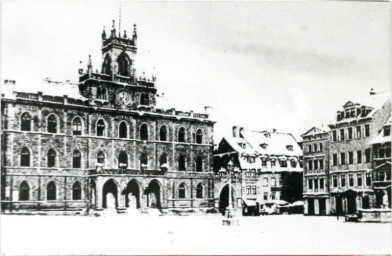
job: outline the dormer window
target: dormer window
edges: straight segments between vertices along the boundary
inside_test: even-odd
[[[288,151],[293,151],[293,146],[291,145],[287,145],[286,147]]]
[[[239,145],[242,149],[246,149],[246,144],[244,143],[238,143]]]
[[[271,134],[270,133],[266,133],[263,135],[267,138],[270,138],[271,136]]]
[[[384,126],[384,136],[390,136],[390,129],[391,127],[390,126],[386,126],[385,128]]]
[[[268,144],[264,143],[259,145],[261,146],[260,147],[264,149],[266,149]]]

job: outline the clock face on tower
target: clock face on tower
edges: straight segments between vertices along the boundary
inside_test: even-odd
[[[127,91],[121,90],[119,91],[118,91],[116,95],[116,99],[119,103],[123,105],[127,105],[129,104],[131,100],[131,96],[130,95]]]

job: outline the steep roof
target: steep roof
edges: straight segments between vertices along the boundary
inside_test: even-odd
[[[384,136],[384,129],[382,129],[379,134],[372,142],[372,144],[376,144],[381,143],[391,142],[392,139],[391,134],[387,136]],[[387,126],[391,126],[392,121],[392,117],[390,116],[384,125],[384,127]]]
[[[313,135],[323,133],[328,132],[327,129],[316,127],[312,127],[312,128],[308,130],[303,134],[302,133],[301,137]]]

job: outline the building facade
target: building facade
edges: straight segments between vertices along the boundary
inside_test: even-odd
[[[163,209],[178,208],[206,208],[214,206],[214,191],[212,170],[213,128],[214,122],[209,119],[207,114],[160,109],[156,107],[156,77],[136,76],[135,61],[137,50],[137,33],[135,25],[131,38],[116,29],[114,23],[109,36],[102,32],[102,62],[101,71],[94,71],[90,59],[86,70],[79,69],[79,84],[60,83],[47,80],[40,86],[30,85],[20,90],[14,81],[5,81],[1,110],[2,116],[2,211],[9,212],[18,211],[65,210],[73,211],[100,210],[106,208],[115,208],[121,213],[130,208],[159,208]]]
[[[216,175],[215,186],[220,187],[225,184],[220,184],[221,177],[226,175],[227,164],[231,159],[238,169],[239,176],[238,180],[236,201],[237,207],[243,206],[243,214],[248,214],[247,210],[257,207],[257,212],[261,212],[266,211],[270,213],[277,213],[279,206],[302,199],[302,151],[292,134],[280,133],[275,130],[273,132],[263,131],[251,131],[235,126],[233,129],[233,137],[229,138],[223,138],[219,144],[218,148],[214,153],[214,171]],[[220,201],[223,199],[218,197],[216,201]],[[241,195],[237,194],[240,187]],[[224,206],[226,203],[220,203]]]
[[[304,161],[304,181],[303,185],[304,211],[305,215],[330,215],[329,179],[329,132],[323,129],[314,127],[301,136],[303,140],[302,145]]]
[[[348,101],[341,110],[337,112],[336,120],[329,125],[330,130],[330,145],[329,149],[330,165],[330,175],[331,213],[339,215],[356,213],[359,208],[373,208],[375,199],[372,177],[373,177],[373,164],[372,142],[379,134],[391,114],[391,105],[389,93],[377,94],[372,92],[369,96],[353,101]]]
[[[373,174],[372,185],[375,195],[374,208],[391,208],[391,167],[391,126],[391,122],[392,118],[390,116],[388,120],[384,125],[381,130],[378,136],[374,139],[372,143],[373,161]]]

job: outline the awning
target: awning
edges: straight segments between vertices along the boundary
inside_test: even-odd
[[[256,201],[254,200],[242,199],[244,203],[248,206],[256,206]]]
[[[261,204],[272,204],[281,205],[285,205],[289,203],[283,200],[271,200],[269,201],[265,201]]]

